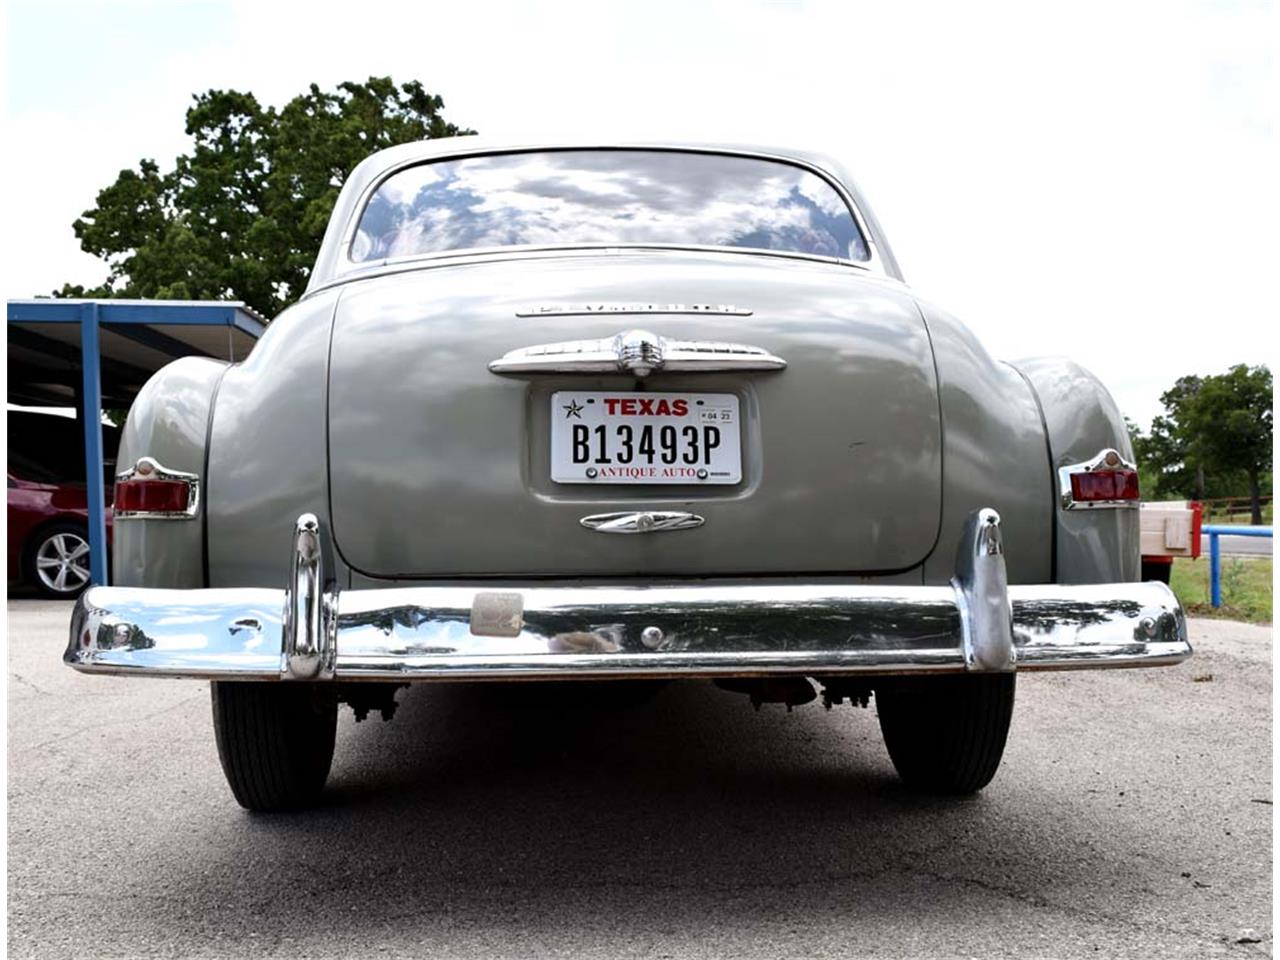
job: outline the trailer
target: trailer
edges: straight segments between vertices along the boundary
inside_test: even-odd
[[[1202,523],[1202,503],[1195,501],[1142,502],[1140,514],[1142,579],[1169,583],[1173,560],[1180,557],[1195,558],[1201,555]]]

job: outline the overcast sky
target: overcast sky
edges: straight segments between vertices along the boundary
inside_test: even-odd
[[[78,248],[70,224],[120,169],[152,156],[166,168],[184,147],[183,114],[192,93],[214,87],[243,89],[278,105],[314,81],[324,87],[374,74],[417,80],[445,98],[447,119],[495,136],[544,134],[741,141],[812,147],[844,158],[875,207],[910,283],[970,325],[998,357],[1068,354],[1101,375],[1127,414],[1145,424],[1158,411],[1160,392],[1181,374],[1219,372],[1235,362],[1269,362],[1277,319],[1276,80],[1277,18],[1273,4],[1152,2],[1045,4],[776,2],[519,2],[307,3],[9,0],[3,293],[10,298],[45,293],[67,282],[96,283],[106,271]]]

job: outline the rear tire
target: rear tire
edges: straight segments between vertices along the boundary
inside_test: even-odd
[[[1015,673],[896,678],[877,687],[874,694],[881,728],[889,755],[901,779],[912,788],[940,794],[971,794],[985,787],[992,779],[1001,761],[1011,720],[1015,696]]]
[[[259,682],[212,682],[211,687],[214,727],[219,757],[227,781],[239,805],[256,812],[274,812],[298,809],[313,803],[323,789],[331,765],[336,736],[337,700],[311,684]]]

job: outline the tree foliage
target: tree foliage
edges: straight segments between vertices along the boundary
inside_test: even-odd
[[[474,133],[442,119],[443,99],[426,92],[417,80],[399,85],[383,76],[363,83],[345,82],[329,93],[314,85],[279,109],[261,104],[251,93],[216,89],[195,96],[186,116],[186,131],[194,143],[166,174],[153,159],[143,159],[135,170],[125,170],[97,196],[97,205],[75,221],[74,228],[84,250],[107,261],[110,273],[105,285],[95,289],[66,285],[60,296],[116,296],[169,299],[239,299],[270,318],[299,297],[304,289],[341,185],[358,162],[377,150],[404,142]]]
[[[1263,479],[1272,466],[1273,406],[1273,376],[1266,366],[1251,367],[1241,364],[1220,375],[1181,377],[1161,397],[1165,412],[1153,420],[1149,434],[1135,436],[1135,448],[1141,466],[1154,477],[1156,488],[1152,493],[1158,498],[1201,498],[1248,494],[1252,500],[1253,523],[1261,523],[1260,497]]]

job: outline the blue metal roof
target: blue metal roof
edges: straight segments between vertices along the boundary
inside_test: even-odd
[[[96,305],[100,324],[126,324],[231,326],[257,338],[265,330],[266,322],[257,312],[242,302],[157,300],[97,299],[63,299],[44,298],[7,301],[8,322],[40,323],[47,322],[75,323],[80,321],[85,305]]]
[[[68,403],[74,397],[84,426],[91,572],[93,584],[106,584],[105,487],[101,428],[104,379],[113,402],[127,403],[152,373],[177,356],[198,355],[230,360],[240,359],[266,328],[266,320],[242,302],[52,298],[7,301],[10,399]],[[226,335],[209,336],[210,330],[225,329]]]

